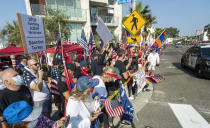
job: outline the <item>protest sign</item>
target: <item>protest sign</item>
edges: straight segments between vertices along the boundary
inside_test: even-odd
[[[96,31],[103,41],[104,42],[107,44],[107,40],[110,41],[113,39],[113,36],[109,30],[107,26],[106,26],[101,18],[99,18],[98,23],[96,30]]]
[[[26,15],[17,13],[17,16],[20,30],[21,34],[21,38],[23,43],[24,49],[24,53],[27,54],[34,53],[46,50],[46,46],[44,30],[42,18]]]
[[[134,81],[136,81],[137,85],[137,94],[142,91],[142,90],[146,84],[145,74],[145,70],[143,69],[142,68],[141,72],[140,72],[133,77],[135,77]]]

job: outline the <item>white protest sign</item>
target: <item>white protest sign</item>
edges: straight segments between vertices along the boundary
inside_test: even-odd
[[[135,76],[135,77],[137,79],[133,80],[137,82],[137,94],[142,91],[142,90],[146,84],[145,74],[145,70],[143,68],[140,73],[139,71],[138,75],[137,73]]]
[[[106,26],[101,18],[99,18],[98,23],[96,30],[96,31],[103,41],[104,42],[107,44],[107,40],[110,41],[113,39],[113,36],[109,30],[107,26]]]
[[[24,48],[24,52],[30,54],[30,53],[34,53],[46,50],[46,46],[45,37],[44,31],[43,22],[42,18],[26,15],[17,13],[18,21],[21,34],[21,36]]]

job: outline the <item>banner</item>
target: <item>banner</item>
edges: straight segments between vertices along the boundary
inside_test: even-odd
[[[137,84],[137,94],[142,91],[142,90],[146,84],[145,74],[145,70],[143,69],[142,68],[141,72],[140,72],[134,76],[134,85],[136,81]]]

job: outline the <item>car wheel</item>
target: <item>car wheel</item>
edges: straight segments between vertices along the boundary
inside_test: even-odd
[[[198,77],[202,78],[203,76],[203,74],[200,66],[196,66],[196,69],[195,70]]]
[[[181,60],[181,67],[184,68],[185,68],[184,62],[182,58]]]

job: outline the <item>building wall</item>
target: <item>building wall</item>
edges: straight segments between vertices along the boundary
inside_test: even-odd
[[[83,23],[84,31],[86,35],[87,40],[89,40],[90,33],[91,29],[90,14],[90,9],[89,0],[80,0],[81,2],[81,9],[85,9],[86,10],[87,20],[85,23],[84,25]]]
[[[30,3],[31,1],[31,4],[37,4],[44,5],[48,6],[46,8],[50,7],[56,9],[58,8],[64,10],[65,13],[71,16],[76,14],[76,19],[72,20],[69,21],[69,24],[72,28],[70,39],[72,42],[76,42],[77,39],[80,39],[81,35],[81,31],[83,27],[88,41],[89,39],[91,28],[90,9],[90,0],[63,0],[63,3],[62,1],[48,0],[25,0],[25,2],[27,13],[28,15],[32,15],[32,13]],[[100,1],[98,1],[99,5],[96,6],[101,6],[107,8],[107,7],[114,8],[114,15],[115,19],[117,16],[117,26],[111,26],[111,28],[115,28],[114,32],[115,36],[117,36],[119,40],[121,40],[122,32],[122,22],[121,24],[122,18],[122,5],[118,5],[116,1],[114,5],[105,5],[105,4]],[[79,9],[83,10],[81,11],[82,13],[85,12],[86,16],[85,20],[83,19],[82,21],[78,19],[78,11],[75,11],[75,9]],[[74,2],[74,5],[69,5],[69,3],[71,3]],[[80,5],[79,3],[80,1]],[[101,2],[101,4],[99,3]]]
[[[122,5],[118,5],[116,1],[115,3],[114,8],[114,17],[118,17],[119,18],[118,21],[118,25],[114,32],[114,33],[118,38],[118,40],[121,40],[122,38]]]

